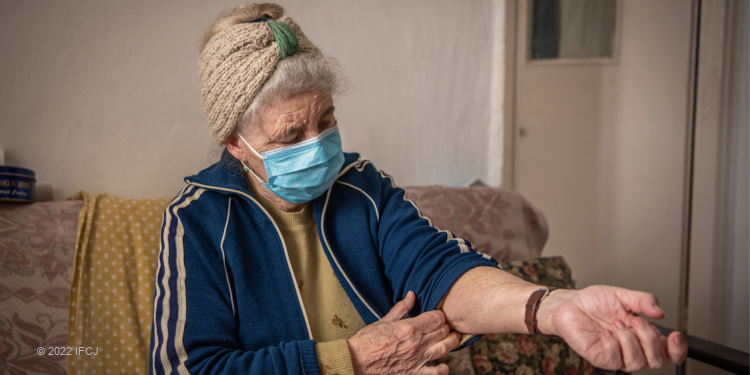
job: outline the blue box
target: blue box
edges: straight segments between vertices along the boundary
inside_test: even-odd
[[[29,203],[34,202],[35,196],[35,187],[36,183],[35,172],[31,170],[23,168],[4,166],[0,166],[0,202],[25,202]]]

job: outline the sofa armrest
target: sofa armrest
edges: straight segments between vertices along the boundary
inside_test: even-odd
[[[67,345],[69,297],[74,260],[77,229],[82,202],[59,201],[28,204],[0,204],[0,306],[0,368],[9,373],[65,373],[67,357],[48,352],[49,348],[61,348]],[[39,355],[38,350],[44,351],[44,355]]]
[[[548,227],[545,215],[517,192],[501,188],[476,187],[411,186],[406,188],[407,198],[415,202],[424,216],[430,219],[434,226],[451,232],[470,241],[478,250],[491,256],[499,261],[535,258],[541,256],[542,249],[548,237]]]

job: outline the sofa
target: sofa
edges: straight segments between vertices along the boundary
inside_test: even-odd
[[[152,314],[153,287],[162,214],[170,199],[131,199],[82,192],[68,200],[22,204],[0,204],[0,349],[0,374],[102,374],[107,373],[146,374]],[[570,269],[561,257],[542,257],[542,249],[549,233],[543,213],[518,194],[501,188],[423,186],[406,188],[407,195],[436,226],[466,238],[479,250],[492,256],[507,270],[534,283],[569,288],[574,286]],[[583,374],[599,372],[574,352],[560,339],[530,335],[486,335],[471,346],[451,353],[439,361],[449,364],[452,374]]]

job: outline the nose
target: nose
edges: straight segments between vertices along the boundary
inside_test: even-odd
[[[309,127],[305,130],[304,135],[304,140],[307,140],[318,136],[321,132],[316,125],[312,127]]]

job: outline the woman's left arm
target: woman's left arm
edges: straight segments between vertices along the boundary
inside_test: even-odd
[[[405,190],[395,186],[392,178],[368,163],[363,172],[379,180],[378,186],[369,186],[379,209],[375,241],[383,271],[392,289],[394,304],[405,297],[408,291],[413,291],[416,295],[415,307],[409,312],[413,315],[437,309],[444,297],[459,278],[471,269],[482,266],[492,268],[497,266],[497,262],[487,255],[479,253],[470,242],[447,231],[435,227],[429,219],[422,216],[415,203],[408,198]]]
[[[538,330],[544,334],[560,336],[577,352],[598,368],[632,371],[647,368],[659,367],[668,362],[681,363],[687,355],[687,344],[681,333],[675,331],[667,338],[637,313],[650,318],[662,318],[664,314],[654,296],[648,293],[607,286],[595,286],[579,290],[557,290],[542,301],[537,312]],[[524,281],[502,270],[491,267],[478,267],[470,270],[457,280],[445,298],[442,308],[448,323],[457,331],[468,333],[528,333],[524,322],[526,305],[530,296],[539,286]]]

